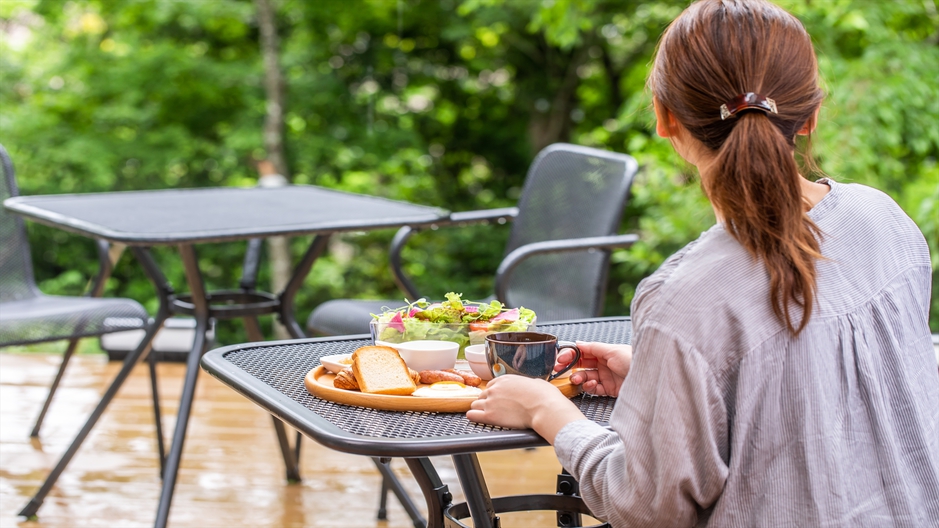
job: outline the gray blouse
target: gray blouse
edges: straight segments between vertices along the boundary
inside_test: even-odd
[[[931,274],[928,248],[919,229],[888,196],[870,187],[826,181],[832,190],[808,213],[824,233],[820,247],[825,258],[817,262],[817,298],[809,325],[795,338],[774,315],[769,299],[769,274],[718,224],[669,259],[640,285],[632,305],[634,358],[610,420],[612,432],[586,419],[566,425],[556,437],[555,450],[562,464],[578,479],[585,502],[598,517],[620,526],[839,526],[939,526],[939,375],[928,326]]]

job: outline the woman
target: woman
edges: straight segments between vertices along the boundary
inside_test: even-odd
[[[801,176],[794,156],[796,136],[812,133],[822,98],[811,39],[797,19],[774,4],[759,0],[702,0],[691,5],[669,27],[660,42],[650,78],[659,135],[669,138],[680,155],[696,166],[719,223],[665,262],[659,270],[640,284],[633,302],[633,347],[580,342],[588,370],[571,375],[590,394],[619,395],[608,430],[590,421],[546,382],[509,375],[495,379],[466,415],[470,420],[509,427],[532,428],[554,445],[560,461],[580,482],[582,495],[594,514],[616,526],[688,526],[711,523],[715,526],[939,526],[939,384],[928,324],[930,265],[927,244],[915,225],[888,196],[871,188],[824,179],[813,183]]]

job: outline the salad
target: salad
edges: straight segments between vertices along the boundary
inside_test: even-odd
[[[418,340],[444,340],[460,343],[460,357],[463,357],[463,350],[466,345],[484,343],[486,335],[497,332],[525,331],[534,326],[536,315],[534,311],[523,307],[508,309],[500,302],[496,300],[486,303],[461,300],[461,294],[450,292],[445,295],[446,300],[442,302],[432,303],[423,298],[396,309],[387,309],[381,314],[373,314],[372,333],[373,340],[394,343]]]

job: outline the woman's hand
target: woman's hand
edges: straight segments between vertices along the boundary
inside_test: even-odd
[[[529,378],[517,375],[504,375],[496,378],[489,382],[479,398],[473,402],[466,416],[471,421],[517,429],[532,428],[551,444],[562,427],[571,421],[585,418],[578,408],[555,387],[544,380]]]
[[[576,367],[587,369],[574,372],[570,377],[572,383],[582,385],[582,389],[587,393],[600,396],[618,396],[621,385],[629,370],[632,357],[632,348],[628,345],[618,345],[595,342],[576,342],[582,354],[581,360]],[[572,360],[574,353],[569,350],[564,350],[558,356],[555,370],[559,371]]]

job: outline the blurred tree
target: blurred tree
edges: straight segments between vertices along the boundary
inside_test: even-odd
[[[264,65],[264,85],[266,97],[264,132],[264,146],[267,158],[258,163],[261,185],[274,186],[286,185],[289,181],[290,172],[288,167],[284,146],[284,110],[285,106],[283,77],[280,65],[280,43],[275,19],[276,13],[271,0],[256,0],[257,16],[260,33],[260,47]],[[267,241],[271,270],[271,292],[282,292],[289,281],[292,269],[290,251],[287,237],[270,237]],[[291,336],[284,325],[275,319],[273,323],[273,332],[275,339],[289,339]]]
[[[686,5],[686,1],[586,0],[370,0],[363,2],[281,0],[273,4],[286,102],[282,108],[286,165],[292,180],[462,210],[512,205],[518,197],[528,164],[539,148],[554,141],[567,141],[631,153],[643,166],[622,228],[641,232],[642,243],[614,254],[606,313],[626,314],[636,285],[669,255],[708,227],[714,219],[693,172],[674,155],[668,142],[655,137],[645,80],[656,41],[668,22]],[[5,0],[0,6],[0,137],[16,161],[24,194],[218,185],[254,185],[253,161],[269,156],[262,131],[267,108],[256,2],[246,0],[185,3],[168,0],[79,0],[64,4],[49,0]],[[934,1],[778,0],[801,19],[815,39],[827,94],[813,151],[823,169],[835,179],[870,184],[891,194],[921,227],[932,249],[934,270],[939,267],[939,112],[935,65],[939,63],[939,17]],[[506,234],[505,228],[484,227],[421,233],[412,240],[403,256],[420,289],[438,297],[453,289],[472,299],[488,294]],[[321,301],[338,296],[400,296],[387,270],[388,232],[335,236],[328,255],[317,262],[298,301],[301,316]],[[78,237],[30,225],[41,288],[48,292],[76,293],[94,266],[93,246]],[[243,246],[228,244],[200,248],[210,288],[235,283]],[[148,301],[151,288],[134,265],[122,265],[109,286],[111,293]],[[160,253],[173,284],[185,284],[176,258]],[[939,291],[934,274],[932,328],[939,333]],[[222,342],[244,340],[239,328],[219,328]],[[264,266],[260,280],[270,280],[270,266]],[[306,240],[293,241],[294,258]]]

